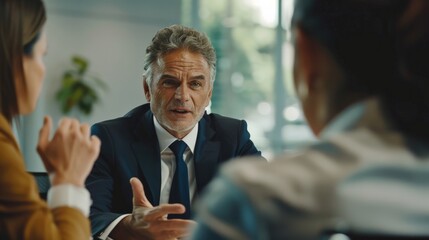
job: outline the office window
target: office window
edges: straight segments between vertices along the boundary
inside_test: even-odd
[[[183,22],[207,33],[216,50],[218,59],[217,66],[217,75],[210,110],[214,112],[240,119],[245,119],[248,123],[249,130],[255,143],[263,152],[265,156],[291,149],[296,149],[314,139],[303,117],[299,103],[294,94],[292,79],[292,69],[293,49],[291,45],[290,26],[290,19],[292,15],[293,0],[219,0],[215,1],[207,0],[183,0]]]

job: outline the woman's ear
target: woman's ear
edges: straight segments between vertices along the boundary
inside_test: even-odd
[[[296,27],[294,30],[295,54],[295,76],[296,80],[303,81],[305,82],[296,83],[297,91],[305,92],[308,94],[317,84],[316,82],[319,68],[318,64],[318,60],[320,52],[320,45],[307,34],[300,28]]]
[[[330,99],[337,94],[338,90],[341,86],[341,82],[343,78],[343,74],[340,67],[328,49],[324,45],[297,26],[294,30],[295,44],[295,55],[294,78],[297,95],[300,98],[305,116],[309,125],[314,133],[318,135],[334,115],[336,113],[335,106],[331,104]]]

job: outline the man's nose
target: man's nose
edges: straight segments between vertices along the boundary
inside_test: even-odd
[[[189,100],[189,96],[190,90],[186,83],[184,82],[183,82],[176,88],[175,97],[176,99],[182,102],[185,102]]]

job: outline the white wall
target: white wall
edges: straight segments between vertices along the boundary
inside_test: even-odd
[[[58,104],[55,100],[55,93],[60,85],[63,72],[71,66],[70,59],[72,55],[77,54],[84,56],[90,61],[89,71],[102,79],[107,83],[109,90],[101,96],[101,103],[97,105],[91,116],[82,120],[91,124],[100,121],[121,116],[134,107],[145,102],[142,86],[143,60],[145,50],[156,31],[163,27],[180,22],[181,16],[181,1],[159,0],[45,0],[46,7],[48,12],[48,21],[46,27],[48,35],[48,54],[45,58],[48,72],[45,81],[43,91],[36,110],[33,114],[24,118],[22,131],[20,133],[21,145],[27,165],[28,171],[44,171],[43,165],[35,150],[38,136],[38,131],[42,124],[43,116],[47,114],[52,115],[55,125],[62,115]]]

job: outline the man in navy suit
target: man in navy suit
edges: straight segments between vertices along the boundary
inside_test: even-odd
[[[95,124],[92,128],[92,133],[98,136],[102,142],[101,152],[87,181],[87,187],[90,191],[93,202],[90,215],[94,237],[105,239],[174,239],[186,237],[193,221],[181,217],[170,219],[174,214],[191,214],[193,209],[186,205],[192,203],[215,174],[220,164],[234,157],[250,155],[260,155],[250,138],[245,121],[225,117],[215,114],[208,114],[204,112],[211,99],[215,74],[216,57],[215,52],[208,38],[203,34],[193,29],[177,25],[174,25],[160,30],[155,36],[146,51],[143,80],[144,92],[148,103],[135,108],[123,117]],[[178,155],[172,146],[179,141],[184,150]],[[188,201],[176,201],[176,192],[183,197],[183,190]],[[184,171],[186,180],[176,185]]]

